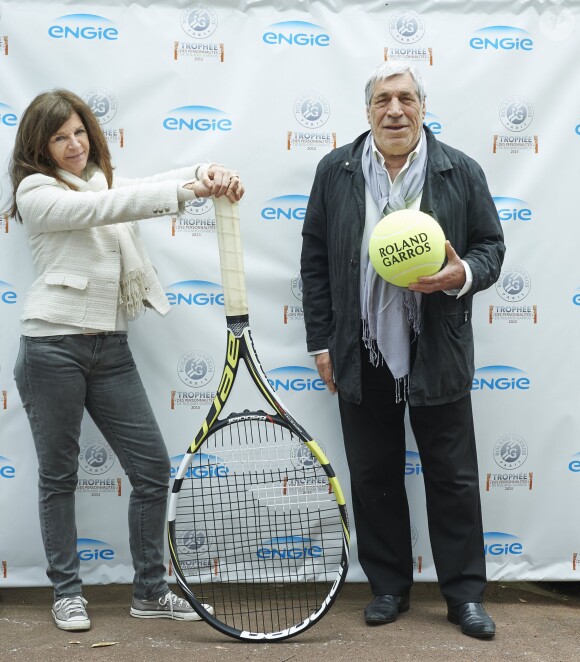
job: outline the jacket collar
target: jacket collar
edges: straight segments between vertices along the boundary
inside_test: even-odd
[[[354,171],[359,167],[365,141],[370,131],[366,131],[355,139],[351,144],[348,152],[348,156],[343,165],[347,170]]]
[[[445,210],[441,208],[444,184],[443,171],[453,170],[453,165],[441,145],[434,136],[428,127],[425,128],[427,138],[428,154],[428,163],[421,201],[420,209],[432,216],[439,222],[439,217]]]
[[[439,143],[428,126],[423,125],[427,140],[429,166],[433,171],[438,173],[453,168],[452,164]],[[370,131],[366,131],[355,139],[352,143],[348,152],[348,156],[343,165],[348,170],[352,171],[356,170],[360,162],[365,141]]]
[[[439,142],[435,137],[430,129],[426,125],[422,125],[426,133],[427,141],[429,166],[433,171],[439,173],[443,171],[452,169],[453,165],[441,146]]]
[[[433,216],[437,219],[438,215],[437,211],[442,194],[443,182],[442,172],[453,169],[453,165],[439,142],[427,126],[423,125],[426,134],[428,154],[427,172],[424,185],[420,209]],[[353,191],[358,204],[361,216],[364,220],[364,179],[360,165],[364,143],[370,131],[366,131],[352,142],[342,166],[347,170],[354,173],[353,180]]]

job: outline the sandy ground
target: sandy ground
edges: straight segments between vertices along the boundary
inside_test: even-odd
[[[333,609],[315,627],[285,642],[261,644],[238,642],[219,633],[203,622],[181,623],[168,620],[143,620],[130,617],[131,587],[126,585],[88,586],[85,590],[92,627],[87,633],[69,633],[56,629],[50,613],[52,591],[48,589],[7,589],[0,586],[0,661],[5,662],[109,661],[140,662],[177,660],[203,662],[255,661],[292,662],[354,662],[402,660],[425,661],[479,661],[580,662],[580,584],[491,583],[486,596],[486,609],[497,623],[497,635],[492,641],[480,641],[461,634],[459,627],[447,622],[444,602],[435,584],[419,583],[413,588],[411,610],[392,624],[375,627],[365,626],[361,612],[371,597],[367,585],[347,583]],[[113,646],[92,647],[103,642],[116,642]]]

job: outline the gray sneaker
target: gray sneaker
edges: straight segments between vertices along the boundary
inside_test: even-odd
[[[57,627],[64,630],[71,631],[80,631],[89,630],[91,624],[85,608],[88,603],[83,597],[79,596],[61,598],[55,602],[52,609],[52,614]]]
[[[193,609],[187,601],[179,597],[170,590],[164,595],[158,599],[146,600],[140,600],[134,597],[132,603],[130,614],[135,617],[140,618],[168,618],[176,620],[193,621],[202,619]],[[211,614],[213,614],[213,608],[209,605],[204,605],[205,609]]]

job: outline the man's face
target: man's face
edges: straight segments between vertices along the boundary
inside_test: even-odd
[[[377,148],[385,158],[392,156],[403,156],[409,154],[418,143],[425,113],[425,103],[420,102],[413,79],[409,73],[405,73],[392,76],[375,84],[367,116]]]

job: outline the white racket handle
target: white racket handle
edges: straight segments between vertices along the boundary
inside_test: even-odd
[[[239,227],[238,203],[232,203],[224,196],[213,199],[216,216],[216,226],[220,259],[221,272],[226,316],[233,316],[248,315],[248,310],[242,248]]]

